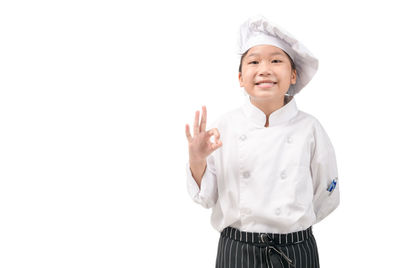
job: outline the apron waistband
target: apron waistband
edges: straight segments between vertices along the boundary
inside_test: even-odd
[[[308,239],[313,235],[312,230],[312,226],[311,226],[305,230],[300,231],[286,234],[274,233],[250,232],[240,231],[239,229],[228,226],[221,232],[222,236],[228,237],[234,240],[247,243],[258,244],[263,244],[267,245],[266,238],[267,238],[273,243],[277,245],[283,245],[297,244],[302,242]]]

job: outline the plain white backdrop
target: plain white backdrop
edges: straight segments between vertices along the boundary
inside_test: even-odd
[[[371,267],[396,266],[399,238],[399,162],[400,136],[398,115],[400,42],[397,26],[400,22],[395,1],[160,1],[15,1],[0,2],[0,268],[21,267],[214,267],[219,234],[210,224],[210,211],[192,202],[187,192],[185,166],[188,156],[185,123],[193,127],[194,112],[206,104],[209,123],[223,113],[242,104],[245,97],[237,79],[239,62],[236,47],[238,26],[251,15],[262,14],[287,30],[304,43],[320,62],[319,69],[314,78],[296,97],[299,109],[316,116],[325,128],[335,148],[341,185],[341,203],[338,209],[313,228],[319,249],[321,267]]]

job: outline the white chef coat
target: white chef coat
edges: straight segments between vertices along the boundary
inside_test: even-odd
[[[247,98],[243,106],[226,113],[212,123],[208,129],[216,127],[220,133],[221,147],[208,156],[206,169],[203,176],[200,189],[192,176],[189,163],[186,163],[187,187],[190,197],[197,203],[206,208],[212,208],[211,223],[213,227],[220,232],[227,226],[235,227],[242,231],[252,232],[287,233],[303,230],[323,219],[339,205],[339,182],[333,191],[329,192],[328,188],[334,179],[338,180],[337,164],[334,149],[327,134],[318,120],[313,116],[298,109],[293,96],[285,105],[272,113],[269,118],[269,127],[265,127],[266,115]]]

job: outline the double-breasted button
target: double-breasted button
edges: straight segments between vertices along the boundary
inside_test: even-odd
[[[249,178],[250,176],[250,172],[248,171],[244,171],[246,172],[242,172],[244,173],[242,174],[244,178]]]
[[[287,176],[286,172],[287,171],[283,170],[280,175],[281,177],[281,179],[285,179]]]
[[[292,143],[293,140],[292,137],[288,136],[290,137],[287,137],[287,143]]]
[[[240,136],[240,139],[243,141],[248,137],[244,134]]]

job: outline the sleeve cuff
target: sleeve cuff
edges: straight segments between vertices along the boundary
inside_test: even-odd
[[[187,183],[188,191],[191,198],[192,198],[196,197],[199,193],[200,192],[200,188],[199,188],[197,183],[193,177],[190,169],[190,165],[187,161],[186,165],[187,181]]]
[[[321,199],[315,203],[318,204],[319,202],[319,208],[317,212],[316,213],[316,223],[322,220],[330,214],[338,207],[340,203],[340,199],[339,190],[335,189],[331,196],[325,196],[321,201]]]
[[[192,175],[190,168],[190,164],[186,163],[187,180],[187,184],[188,192],[193,201],[201,205],[206,208],[212,207],[215,202],[213,202],[214,198],[214,192],[213,185],[207,185],[213,182],[208,180],[214,179],[211,172],[207,166],[201,182],[201,187],[199,188],[195,180]]]

